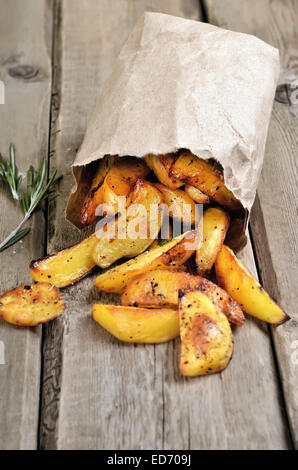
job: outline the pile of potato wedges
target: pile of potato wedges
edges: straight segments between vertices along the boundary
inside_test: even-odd
[[[14,325],[33,326],[54,319],[64,311],[64,304],[58,289],[74,284],[87,275],[97,266],[103,270],[95,280],[95,287],[102,291],[121,294],[121,305],[93,305],[93,319],[120,340],[131,343],[162,343],[181,336],[180,368],[183,375],[192,376],[205,375],[221,371],[226,368],[233,354],[233,337],[230,323],[241,327],[245,322],[245,313],[277,326],[290,318],[270,297],[229,247],[224,244],[232,219],[243,216],[244,211],[240,203],[225,185],[222,171],[215,162],[202,160],[185,149],[176,153],[158,156],[149,154],[143,159],[132,157],[106,157],[100,161],[80,211],[81,225],[87,226],[96,222],[95,231],[87,238],[75,245],[45,258],[33,261],[30,266],[30,273],[35,284],[20,287],[0,297],[0,317]],[[178,223],[184,226],[181,234],[176,236],[174,226]],[[197,211],[198,205],[204,205],[204,210],[198,224]],[[165,236],[163,231],[166,215],[171,222]]]

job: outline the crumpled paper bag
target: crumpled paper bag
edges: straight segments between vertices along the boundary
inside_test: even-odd
[[[79,228],[78,215],[93,169],[91,163],[107,155],[132,156],[142,157],[148,154],[166,154],[184,148],[204,159],[213,158],[222,165],[226,185],[241,202],[248,213],[253,203],[263,161],[266,138],[279,71],[279,54],[277,50],[254,36],[226,30],[204,23],[157,13],[145,13],[139,20],[124,46],[104,87],[73,165],[74,174],[77,184],[70,198],[67,210],[67,218]],[[239,230],[244,230],[245,222]]]

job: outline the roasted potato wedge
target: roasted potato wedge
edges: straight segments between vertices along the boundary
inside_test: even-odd
[[[239,305],[222,289],[215,284],[202,277],[183,272],[176,272],[165,270],[154,270],[154,271],[143,273],[133,278],[127,285],[122,295],[121,304],[127,306],[137,306],[149,308],[178,308],[178,292],[181,290],[191,290],[196,289],[204,293],[213,302],[216,307],[221,309],[230,322],[240,326],[244,324],[245,318]]]
[[[79,281],[91,272],[96,265],[93,259],[92,254],[95,246],[98,241],[95,232],[94,234],[75,245],[50,256],[36,260],[31,262],[30,269],[30,274],[33,280],[39,282],[48,282],[57,287],[63,287],[71,285]]]
[[[171,179],[169,176],[169,172],[172,165],[175,160],[175,154],[158,155],[160,156],[150,154],[145,157],[145,160],[148,166],[155,174],[159,182],[172,189],[176,189],[182,186],[183,182],[176,180],[172,175]]]
[[[203,218],[203,238],[201,247],[196,252],[196,265],[198,274],[205,277],[209,274],[215,262],[217,256],[223,244],[229,226],[230,220],[228,214],[220,208],[208,208],[205,212]]]
[[[17,326],[28,327],[33,327],[50,321],[56,318],[62,314],[65,308],[65,303],[61,297],[59,290],[55,287],[48,283],[39,283],[35,284],[21,286],[4,294],[0,298],[0,318],[9,323]]]
[[[193,376],[206,375],[222,371],[226,368],[232,356],[233,350],[233,343],[232,332],[228,321],[225,315],[212,302],[206,295],[197,290],[185,292],[180,299],[179,304],[180,334],[181,338],[181,352],[180,369],[183,375],[188,376]]]
[[[93,306],[93,317],[95,321],[117,338],[122,341],[130,343],[160,343],[167,342],[179,336],[179,321],[178,310],[170,309],[150,309],[97,304]]]
[[[106,176],[113,163],[114,158],[108,156],[99,161],[99,165],[93,180],[89,191],[84,202],[81,212],[81,224],[87,226],[94,222],[96,218],[96,214],[95,214],[97,206],[98,206],[104,202],[103,193],[103,183]]]
[[[99,289],[108,292],[117,293],[121,294],[129,281],[135,276],[144,272],[151,271],[155,269],[171,269],[176,270],[191,257],[194,252],[193,247],[197,239],[197,232],[193,231],[189,231],[174,239],[165,245],[145,252],[137,257],[126,262],[98,276],[95,282],[95,286]]]
[[[132,195],[132,204],[127,208],[127,213],[119,217],[116,221],[112,221],[105,227],[109,230],[108,225],[113,223],[112,231],[115,232],[112,237],[108,235],[108,231],[102,232],[93,252],[93,258],[96,264],[102,268],[106,268],[123,257],[133,257],[145,251],[152,243],[157,236],[161,228],[163,215],[159,209],[163,201],[162,193],[152,184],[142,179],[138,179],[135,185]],[[143,224],[143,230],[140,228]],[[97,235],[99,238],[99,231]]]
[[[209,197],[197,188],[193,186],[189,185],[185,185],[184,190],[187,195],[197,203],[200,204],[208,204],[210,201]]]
[[[127,205],[129,205],[131,201],[130,194],[132,191],[136,182],[140,178],[144,178],[149,174],[150,170],[146,164],[145,161],[139,158],[131,157],[123,157],[117,159],[105,178],[102,189],[103,204],[105,204],[106,212],[116,214],[119,210],[119,197],[127,197]]]
[[[249,271],[243,263],[239,260],[231,249],[224,245],[219,253],[215,263],[215,267],[217,280],[220,286],[227,291],[230,296],[239,303],[245,312],[253,316],[269,323],[278,325],[283,323],[289,319],[288,315],[274,302]]]
[[[240,211],[242,208],[241,203],[236,199],[231,191],[227,189],[224,183],[223,178],[219,171],[209,162],[199,158],[188,151],[182,151],[171,167],[169,174],[175,181],[178,179],[197,188],[205,194],[230,211]]]
[[[164,199],[164,201],[169,208],[169,213],[170,217],[177,219],[190,225],[195,225],[196,221],[196,205],[192,199],[182,190],[178,189],[171,189],[161,184],[154,184],[162,194]]]

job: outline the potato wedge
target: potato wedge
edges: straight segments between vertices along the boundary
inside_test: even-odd
[[[196,221],[196,205],[192,199],[182,190],[178,189],[171,189],[161,184],[154,184],[162,194],[164,199],[165,204],[169,207],[169,213],[170,217],[171,217],[184,222],[190,225],[195,225]],[[199,219],[199,214],[197,216]]]
[[[201,247],[196,252],[196,265],[198,274],[205,277],[209,274],[215,262],[217,256],[223,244],[229,226],[230,220],[228,214],[220,208],[208,208],[203,215],[203,238]]]
[[[97,206],[98,206],[104,202],[103,195],[103,183],[106,176],[114,161],[113,157],[108,156],[99,161],[99,165],[91,185],[89,192],[86,197],[81,211],[81,216],[80,220],[82,225],[86,226],[91,224],[97,219],[95,214]]]
[[[77,244],[50,256],[36,260],[31,262],[30,267],[30,274],[33,280],[39,282],[48,282],[57,287],[63,287],[71,285],[79,281],[91,272],[96,265],[92,257],[92,253],[98,240],[95,233]]]
[[[0,298],[0,318],[9,323],[17,326],[28,327],[33,327],[50,321],[56,318],[62,314],[65,308],[65,301],[61,298],[59,290],[55,287],[48,283],[38,283],[34,284],[21,286],[4,294]]]
[[[162,238],[162,234],[160,233],[158,238],[155,239],[151,245],[150,244],[149,250],[152,250],[156,248],[157,247],[165,246],[167,243],[173,239],[173,231],[171,226],[169,225],[168,229],[167,238]],[[166,236],[165,234],[164,236]]]
[[[173,177],[175,181],[178,179],[197,188],[205,194],[230,211],[240,211],[242,207],[241,203],[236,199],[231,191],[227,189],[224,183],[223,178],[219,171],[209,162],[199,158],[188,151],[183,151],[172,165],[169,173],[170,177]]]
[[[102,305],[98,304],[93,306],[93,317],[95,321],[117,338],[122,341],[130,343],[162,343],[167,342],[179,336],[179,319],[178,310],[170,309],[158,309],[160,310],[108,305]]]
[[[224,245],[219,253],[215,263],[215,267],[217,280],[220,286],[227,291],[230,296],[239,303],[245,312],[259,319],[272,324],[278,325],[283,323],[289,319],[288,315],[271,299],[269,295],[262,287],[249,271],[243,263],[239,260],[231,249]]]
[[[155,174],[159,182],[172,189],[176,189],[183,186],[183,182],[177,180],[173,177],[169,178],[169,172],[172,165],[175,160],[175,154],[158,155],[160,156],[150,154],[145,157],[145,160],[148,166]]]
[[[208,204],[210,201],[209,197],[197,188],[193,186],[189,185],[185,185],[184,190],[187,195],[197,203],[200,204]]]
[[[188,376],[192,376],[207,375],[222,371],[226,368],[232,356],[233,350],[233,343],[232,332],[228,321],[226,317],[212,302],[206,295],[199,291],[195,290],[186,292],[180,299],[179,304],[180,334],[181,338],[181,350],[180,369],[183,375]]]
[[[117,293],[121,294],[129,281],[135,276],[144,272],[151,271],[155,269],[171,269],[176,270],[191,257],[194,252],[193,247],[197,239],[197,232],[193,231],[189,231],[174,239],[165,245],[145,252],[137,257],[126,262],[98,276],[95,282],[95,286],[99,289],[108,292]]]
[[[204,293],[213,303],[218,308],[225,314],[230,322],[240,326],[244,324],[245,318],[239,305],[222,289],[215,284],[202,277],[183,272],[176,272],[165,270],[156,270],[144,273],[133,278],[126,287],[122,295],[121,303],[125,306],[137,306],[149,308],[178,308],[178,294],[180,290],[191,290],[196,289]]]
[[[150,170],[143,159],[132,157],[123,157],[117,159],[105,178],[102,189],[103,203],[107,206],[107,212],[116,214],[119,209],[119,197],[127,197],[127,206],[131,201],[129,196],[133,189],[136,182],[139,178],[144,178],[149,174]]]
[[[133,257],[145,251],[152,243],[157,236],[161,228],[163,215],[159,209],[163,199],[162,195],[158,189],[152,184],[142,179],[138,179],[135,185],[132,195],[132,204],[128,207],[127,213],[119,217],[116,221],[112,221],[106,226],[107,230],[112,223],[113,236],[107,236],[109,232],[103,232],[94,249],[93,254],[93,258],[95,263],[102,268],[106,268],[123,257]],[[143,224],[143,230],[140,228]]]

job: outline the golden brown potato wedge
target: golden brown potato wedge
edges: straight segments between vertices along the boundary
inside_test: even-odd
[[[0,318],[9,323],[17,326],[28,327],[33,327],[50,321],[56,318],[62,314],[65,308],[65,303],[61,297],[58,289],[48,283],[38,283],[34,284],[21,286],[4,294],[0,298]]]
[[[117,338],[122,341],[130,343],[160,343],[167,342],[179,336],[179,319],[178,310],[170,309],[151,309],[139,308],[97,304],[93,306],[93,317],[95,321]]]
[[[197,188],[193,186],[189,185],[185,185],[184,190],[187,195],[197,203],[200,204],[208,204],[210,201],[209,197]]]
[[[75,245],[50,256],[31,262],[30,269],[30,274],[33,280],[39,282],[48,282],[57,287],[63,287],[71,285],[79,281],[91,272],[96,265],[92,257],[92,253],[98,240],[95,233],[94,234]]]
[[[128,206],[131,200],[129,196],[133,189],[136,182],[139,178],[144,178],[151,172],[143,159],[132,157],[123,157],[117,159],[105,178],[102,188],[102,192],[103,202],[105,205],[108,213],[112,213],[116,214],[119,210],[119,197],[127,197],[127,204]]]
[[[216,307],[221,309],[231,323],[241,326],[245,323],[245,318],[239,305],[222,289],[215,284],[202,277],[183,272],[176,272],[165,270],[154,270],[154,271],[143,273],[133,278],[127,285],[122,295],[121,304],[127,306],[137,306],[149,308],[178,308],[178,294],[180,290],[191,290],[196,289],[204,293],[213,302]]]
[[[183,151],[172,165],[169,173],[171,177],[182,181],[195,187],[230,211],[240,211],[242,207],[240,202],[236,199],[231,191],[227,189],[224,183],[223,178],[219,171],[209,162],[199,158],[188,151]]]
[[[104,202],[103,195],[103,183],[106,176],[113,163],[114,158],[108,156],[99,161],[98,168],[92,182],[90,190],[85,199],[81,212],[81,224],[85,226],[89,225],[95,221],[96,217],[95,213],[97,207]]]
[[[278,325],[283,323],[289,319],[288,315],[272,300],[268,294],[240,260],[236,256],[231,249],[224,245],[219,253],[215,263],[215,267],[217,280],[220,286],[227,291],[230,296],[239,303],[245,312],[253,316],[269,323]]]
[[[160,156],[150,154],[145,157],[145,160],[150,169],[154,172],[159,182],[172,189],[176,189],[182,186],[184,182],[177,180],[173,177],[169,178],[169,172],[172,165],[175,160],[175,154],[158,155]]]
[[[177,189],[171,189],[161,184],[154,184],[162,194],[164,199],[165,204],[169,207],[169,213],[170,217],[171,217],[184,222],[190,225],[195,225],[196,221],[196,206],[194,202],[183,190]],[[197,216],[199,218],[199,212]]]
[[[228,214],[220,208],[208,208],[205,212],[203,218],[203,234],[202,245],[196,252],[196,262],[198,275],[205,277],[209,274],[215,262],[217,256],[223,244],[229,226],[230,220]]]
[[[136,183],[132,194],[131,203],[127,210],[127,213],[122,215],[115,221],[109,222],[106,226],[107,231],[101,233],[97,232],[97,236],[100,237],[93,251],[93,258],[96,264],[102,268],[106,268],[123,257],[133,257],[145,251],[152,243],[157,236],[161,228],[163,215],[161,210],[159,210],[163,200],[162,194],[154,185],[142,179],[138,179]],[[109,228],[113,233],[109,234]]]
[[[121,294],[129,281],[135,276],[144,272],[151,271],[155,269],[172,269],[179,270],[179,266],[183,265],[193,254],[197,238],[197,232],[191,231],[185,233],[169,242],[165,245],[145,252],[137,257],[126,262],[98,276],[95,282],[95,286],[99,289],[108,292],[117,293]]]
[[[206,295],[199,291],[195,290],[186,292],[180,299],[179,304],[180,333],[181,339],[181,352],[180,369],[183,375],[190,376],[207,375],[225,370],[232,356],[233,350],[233,343],[232,332],[228,321],[225,315],[212,302]]]

